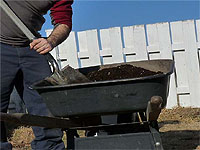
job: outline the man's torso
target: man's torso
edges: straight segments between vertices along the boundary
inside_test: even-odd
[[[55,1],[56,0],[5,0],[8,4],[9,6],[25,24],[36,37],[38,37],[41,35],[37,32],[42,29],[41,28],[45,20],[43,16],[53,5]],[[8,44],[21,46],[25,45],[29,42],[27,38],[22,32],[7,15],[1,8],[0,27],[1,27],[0,42]]]

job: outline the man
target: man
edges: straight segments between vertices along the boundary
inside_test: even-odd
[[[32,84],[46,77],[51,75],[51,71],[48,63],[45,58],[44,54],[51,51],[54,47],[63,42],[68,36],[71,30],[72,22],[72,0],[5,0],[8,5],[17,15],[37,38],[31,42],[25,36],[5,13],[2,9],[1,11],[0,24],[1,29],[0,40],[0,47],[1,65],[0,69],[1,75],[1,112],[7,112],[11,92],[12,92],[15,81],[16,76],[19,71],[22,71],[23,75],[23,97],[27,109],[30,114],[39,115],[49,116],[51,115],[39,94],[35,91],[29,88]],[[35,135],[35,140],[31,143],[32,149],[37,150],[64,150],[64,145],[62,141],[62,137],[63,133],[60,129],[52,129],[36,127],[33,127],[33,131]],[[41,38],[38,32],[41,28],[45,20],[43,16],[49,10],[51,11],[50,15],[51,15],[53,25],[55,26],[53,31],[51,35],[47,38]],[[7,142],[4,123],[1,121],[1,136],[0,149],[4,150],[8,150],[12,149],[12,145]]]

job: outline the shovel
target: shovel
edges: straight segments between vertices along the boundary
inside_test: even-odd
[[[89,79],[84,75],[77,70],[74,69],[68,65],[61,70],[60,70],[58,65],[56,61],[53,56],[49,53],[46,53],[45,56],[48,61],[51,65],[53,69],[53,72],[51,76],[46,78],[42,81],[43,86],[58,85],[63,85],[67,84],[76,83],[89,82]],[[18,27],[27,37],[30,41],[30,42],[37,38],[31,33],[31,32],[18,17],[9,7],[4,0],[1,0],[1,7],[5,12],[12,20]]]

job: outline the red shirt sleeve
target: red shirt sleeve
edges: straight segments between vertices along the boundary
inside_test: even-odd
[[[51,11],[50,15],[51,15],[52,22],[54,25],[59,24],[66,24],[71,30],[72,26],[72,8],[71,6],[73,2],[73,0],[55,0],[55,2],[53,6],[50,10]]]

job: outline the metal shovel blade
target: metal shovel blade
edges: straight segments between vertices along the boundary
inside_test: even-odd
[[[41,84],[48,86],[55,85],[64,85],[68,84],[77,83],[89,82],[89,79],[84,75],[77,70],[76,70],[68,65],[66,66],[61,70],[60,71],[58,65],[56,61],[51,54],[50,55],[49,53],[45,55],[47,59],[50,63],[53,68],[53,73],[50,77],[46,77],[42,82],[41,80]]]
[[[55,71],[51,76],[44,79],[44,82],[48,85],[64,85],[68,84],[77,83],[89,82],[89,79],[84,75],[77,70],[76,70],[68,65],[68,66],[65,67],[60,71],[59,72]]]

